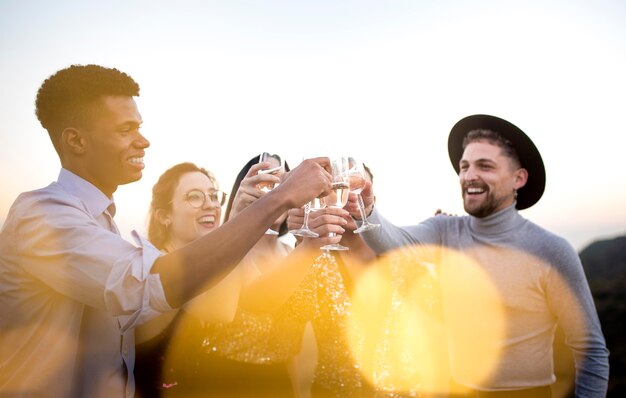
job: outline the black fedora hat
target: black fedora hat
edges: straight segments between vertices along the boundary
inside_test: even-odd
[[[466,117],[457,122],[453,127],[448,138],[448,150],[450,159],[455,170],[458,175],[460,167],[459,163],[463,153],[463,140],[469,131],[477,129],[485,129],[495,131],[510,141],[518,154],[522,167],[528,171],[528,180],[525,186],[518,190],[518,194],[516,208],[520,210],[528,208],[535,204],[542,197],[545,187],[546,177],[544,165],[539,151],[529,137],[520,128],[505,120],[494,116],[478,114]]]

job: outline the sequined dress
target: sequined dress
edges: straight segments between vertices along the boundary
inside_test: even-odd
[[[336,257],[332,254],[325,252],[316,259],[309,273],[303,282],[302,290],[312,293],[313,305],[309,307],[309,317],[312,321],[318,348],[318,363],[315,372],[312,390],[312,397],[362,397],[363,380],[353,352],[361,349],[363,341],[357,338],[352,344],[348,341],[350,323],[351,299],[346,274],[341,272],[340,265]]]
[[[350,307],[350,298],[336,259],[330,254],[324,253],[318,257],[297,289],[276,313],[262,316],[239,311],[234,322],[227,324],[213,324],[206,327],[203,345],[207,352],[221,355],[227,358],[248,363],[266,364],[283,362],[300,352],[304,328],[308,320],[312,322],[318,349],[318,364],[315,371],[311,397],[360,397],[361,378],[347,341],[345,331],[347,327]]]
[[[440,299],[432,268],[427,264],[417,263],[410,253],[396,253],[379,262],[376,266],[387,268],[390,294],[375,341],[360,330],[359,325],[351,320],[354,297],[350,279],[339,257],[325,251],[315,260],[306,276],[294,293],[276,313],[268,316],[260,316],[240,312],[235,323],[210,326],[204,341],[205,348],[235,360],[251,363],[273,363],[285,361],[300,350],[304,327],[307,321],[312,322],[318,350],[318,361],[314,376],[311,394],[312,398],[374,397],[379,398],[424,397],[422,374],[425,359],[419,357],[420,353],[405,348],[403,344],[409,336],[404,335],[406,320],[414,319],[417,311],[436,321],[440,318]],[[358,359],[368,349],[372,350],[372,368],[361,370]]]
[[[437,396],[447,396],[447,368],[445,346],[441,332],[442,313],[440,292],[434,265],[418,261],[410,250],[401,250],[379,259],[377,266],[386,275],[381,282],[388,284],[388,295],[382,300],[380,321],[376,342],[369,341],[368,347],[373,347],[372,362],[369,375],[374,386],[372,395],[377,398],[410,398]],[[432,381],[432,373],[437,380]]]
[[[252,391],[249,396],[290,396],[287,386],[288,380],[276,376],[277,372],[262,374],[260,370],[280,367],[300,351],[303,332],[307,321],[312,323],[318,351],[318,360],[314,376],[311,394],[312,398],[375,397],[421,397],[418,358],[411,357],[410,352],[399,354],[393,343],[398,324],[411,315],[413,308],[405,299],[414,278],[424,273],[424,268],[407,265],[405,261],[395,258],[390,262],[392,293],[390,310],[386,314],[376,341],[369,340],[351,321],[352,302],[350,281],[342,267],[341,260],[329,253],[322,253],[314,262],[299,286],[279,310],[269,315],[259,315],[239,310],[233,322],[208,324],[196,328],[197,335],[188,335],[192,349],[178,349],[182,362],[195,362],[195,367],[173,365],[174,370],[183,384],[197,384],[199,379],[204,388],[194,387],[198,391],[204,391],[206,396],[246,396],[243,392],[235,393],[231,386],[253,385],[261,380],[272,379],[265,390]],[[368,376],[364,377],[356,359],[365,352],[366,348],[373,349],[374,369],[364,369]],[[399,378],[410,378],[412,388],[408,389],[394,384],[400,372]],[[412,302],[431,307],[432,293]],[[236,373],[235,378],[223,377],[227,372]],[[233,362],[237,366],[225,365],[224,360]],[[174,388],[169,395],[175,391],[181,388]]]

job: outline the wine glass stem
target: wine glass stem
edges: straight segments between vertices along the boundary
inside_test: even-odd
[[[309,204],[306,204],[304,208],[304,214],[303,229],[309,229],[308,224],[308,220],[310,211],[310,207]]]
[[[364,207],[364,203],[361,194],[359,194],[357,195],[358,201],[358,205],[359,211],[361,215],[362,222],[363,224],[367,224],[368,223],[367,218],[365,214]]]

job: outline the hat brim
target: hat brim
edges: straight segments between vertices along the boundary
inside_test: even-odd
[[[463,140],[469,131],[477,129],[487,129],[497,132],[507,139],[511,141],[520,159],[521,166],[528,171],[528,179],[526,185],[518,190],[518,194],[516,208],[520,210],[533,206],[542,196],[545,189],[546,178],[545,169],[540,153],[530,138],[520,128],[505,120],[494,116],[478,114],[466,117],[457,122],[453,127],[448,138],[448,148],[450,160],[458,175],[460,168],[460,161],[463,154]]]

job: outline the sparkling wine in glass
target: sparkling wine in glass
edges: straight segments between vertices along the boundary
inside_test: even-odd
[[[330,194],[322,199],[327,207],[343,208],[346,204],[349,198],[350,186],[348,171],[348,157],[339,157],[337,158],[331,159],[331,163],[333,176],[332,189]],[[327,250],[349,250],[349,248],[338,243],[323,245],[320,249]],[[329,236],[335,236],[335,233],[329,233]]]
[[[270,163],[270,167],[259,171],[258,174],[270,174],[274,175],[278,177],[282,177],[285,172],[285,164],[283,159],[280,155],[268,152],[262,152],[259,157],[259,163],[264,162]],[[260,182],[257,186],[260,190],[266,193],[269,192],[277,186],[279,185],[279,183],[271,182]],[[280,233],[270,228],[264,233],[270,235],[277,235]]]
[[[360,227],[353,231],[355,233],[360,233],[380,227],[380,224],[369,223],[365,214],[364,205],[361,193],[364,188],[366,183],[367,173],[362,163],[350,157],[350,167],[348,173],[350,185],[350,192],[357,194],[357,198],[358,206],[361,217],[362,223]]]
[[[262,152],[259,157],[259,163],[264,162],[270,163],[270,168],[261,170],[257,174],[271,174],[280,177],[285,173],[285,167],[283,158],[280,155],[267,152]],[[258,184],[258,188],[264,192],[269,192],[280,184],[278,183],[263,182]]]

